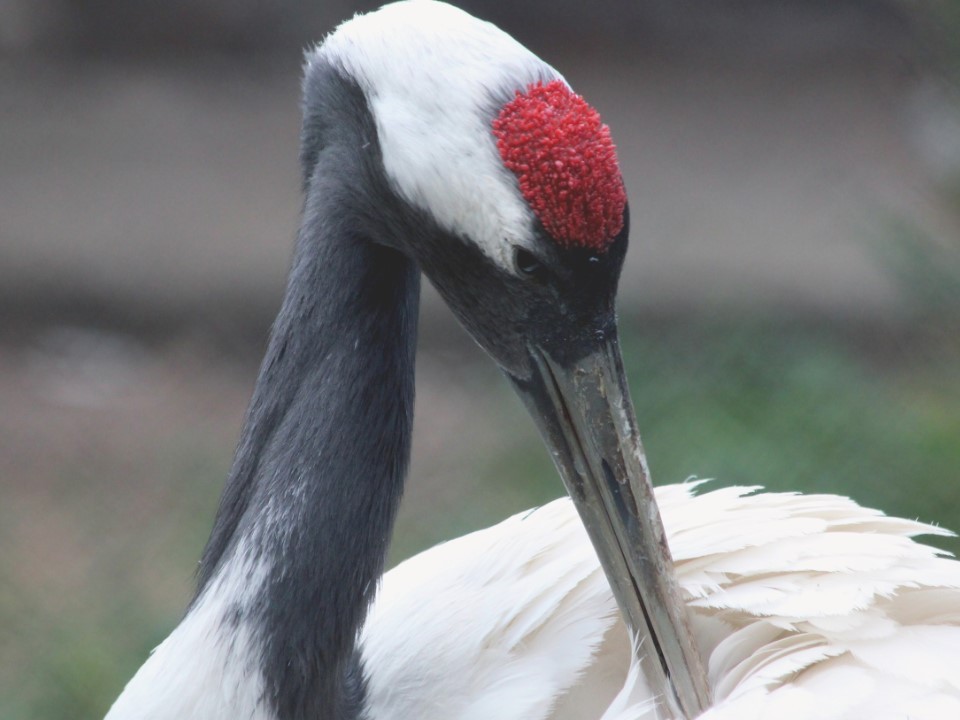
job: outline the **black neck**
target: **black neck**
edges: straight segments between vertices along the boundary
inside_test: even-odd
[[[267,699],[283,720],[348,717],[362,687],[356,672],[355,641],[380,576],[408,462],[411,437],[419,271],[410,259],[361,235],[349,218],[349,194],[335,172],[325,172],[322,157],[308,187],[303,223],[283,305],[276,320],[214,528],[201,562],[198,597],[228,563],[250,561],[266,565],[266,581],[234,620],[247,623],[259,643]]]

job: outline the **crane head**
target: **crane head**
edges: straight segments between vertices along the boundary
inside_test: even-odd
[[[530,409],[585,524],[631,629],[646,636],[643,661],[651,686],[660,689],[665,707],[676,715],[695,716],[708,703],[705,677],[688,630],[650,481],[619,352],[614,298],[628,242],[629,214],[626,195],[610,131],[590,104],[573,92],[559,73],[498,28],[440,2],[412,0],[393,4],[340,25],[307,59],[303,162],[308,185],[324,173],[336,173],[358,232],[415,260],[473,338],[496,360]]]
[[[387,219],[372,235],[415,259],[466,328],[512,377],[526,377],[532,369],[529,345],[548,345],[564,356],[575,354],[612,329],[614,296],[626,248],[629,227],[626,195],[610,133],[595,109],[571,90],[558,72],[499,29],[443,2],[415,0],[395,3],[344,23],[307,57],[307,103],[311,103],[310,80],[334,71],[341,81],[356,86],[364,106],[338,125],[369,126],[356,144],[375,160],[357,170],[356,197],[375,195],[376,206],[357,213]],[[331,104],[328,79],[313,95],[316,102]]]

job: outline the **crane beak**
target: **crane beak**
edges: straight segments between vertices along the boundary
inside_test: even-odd
[[[640,662],[653,689],[658,692],[665,710],[675,717],[694,718],[709,706],[709,692],[701,658],[693,643],[649,475],[626,380],[615,330],[574,361],[559,362],[546,350],[531,347],[533,372],[527,379],[510,378],[536,421],[591,539],[625,619],[637,638],[642,638]]]

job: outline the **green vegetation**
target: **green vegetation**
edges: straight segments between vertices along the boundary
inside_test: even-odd
[[[759,485],[771,490],[841,493],[884,511],[960,529],[960,362],[956,350],[931,352],[931,347],[896,337],[851,340],[841,331],[757,323],[716,322],[708,325],[628,326],[624,347],[635,405],[655,484],[678,482],[692,476],[714,479],[717,484]],[[457,528],[483,526],[529,505],[547,501],[562,492],[558,478],[521,408],[509,399],[505,386],[499,401],[510,409],[503,452],[472,471],[483,473],[482,492],[467,503],[456,501],[423,517],[444,516],[444,536],[410,522],[396,549],[400,558],[450,534]],[[957,553],[960,542],[943,538],[936,543]]]
[[[115,457],[77,456],[50,488],[50,496],[36,502],[29,491],[7,492],[0,507],[0,541],[6,551],[0,555],[0,720],[99,720],[133,671],[176,624],[188,595],[197,553],[209,531],[211,512],[227,469],[229,447],[218,440],[175,433],[135,459],[143,465],[134,470],[147,482],[131,482],[125,467],[118,468]],[[74,566],[55,563],[63,558],[72,559]],[[17,527],[17,523],[37,529],[34,533]]]
[[[899,336],[850,337],[842,330],[778,325],[772,322],[657,323],[625,322],[624,350],[642,432],[656,483],[678,482],[690,476],[715,478],[719,484],[764,485],[767,489],[842,493],[889,512],[960,529],[960,347]],[[4,632],[0,676],[0,720],[49,720],[99,717],[147,653],[175,624],[189,590],[189,572],[205,537],[231,448],[222,440],[178,435],[156,450],[157,485],[146,491],[150,505],[143,509],[144,486],[128,487],[104,505],[103,495],[119,492],[95,468],[63,483],[64,499],[73,514],[91,525],[78,535],[97,554],[85,571],[92,577],[73,598],[34,598],[15,583],[17,573],[7,562],[0,562],[0,626]],[[495,426],[494,451],[478,464],[467,456],[447,462],[457,470],[430,507],[405,508],[398,530],[394,558],[560,495],[562,488],[529,420],[504,383],[488,368],[463,368],[463,375],[486,377],[497,389],[481,402],[482,424]],[[133,534],[131,522],[149,537],[141,547],[103,540],[112,532]],[[465,498],[459,483],[469,476],[475,492]],[[956,553],[960,542],[943,538],[938,544]]]
[[[637,406],[655,479],[670,483],[691,475],[715,478],[722,484],[761,485],[771,490],[843,493],[863,503],[894,513],[960,528],[960,378],[955,365],[930,359],[908,358],[897,370],[879,367],[830,332],[784,330],[762,326],[745,330],[721,329],[675,338],[669,350],[647,339],[630,347]]]

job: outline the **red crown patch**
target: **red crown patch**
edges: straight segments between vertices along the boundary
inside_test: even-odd
[[[504,163],[518,178],[521,193],[548,233],[565,247],[585,247],[602,253],[622,229],[626,195],[609,129],[600,119],[599,113],[561,81],[556,80],[546,84],[531,84],[524,93],[518,91],[513,99],[504,106],[492,124],[499,152]]]

